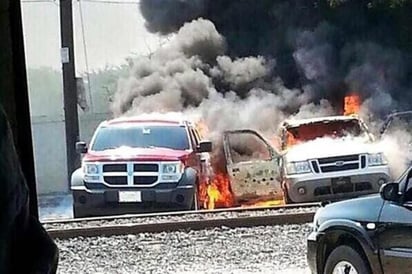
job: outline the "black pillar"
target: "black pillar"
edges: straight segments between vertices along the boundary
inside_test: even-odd
[[[72,0],[60,0],[60,10],[61,32],[61,42],[62,46],[61,53],[62,57],[64,104],[66,138],[67,169],[68,175],[68,181],[70,184],[70,178],[72,173],[80,164],[80,156],[75,149],[75,144],[79,139],[79,127],[77,107],[77,90],[75,74],[74,41],[73,43],[73,25]]]

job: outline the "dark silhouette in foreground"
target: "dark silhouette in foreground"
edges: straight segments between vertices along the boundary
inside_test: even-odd
[[[31,216],[29,210],[29,194],[26,182],[20,166],[19,160],[14,145],[11,130],[5,114],[0,105],[0,182],[1,186],[0,197],[1,209],[0,220],[0,273],[14,273],[18,274],[33,273],[56,273],[58,260],[58,251],[57,247],[42,226],[37,218]]]

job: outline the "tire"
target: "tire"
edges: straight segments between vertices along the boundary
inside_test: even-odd
[[[325,266],[324,274],[331,274],[340,273],[342,272],[337,272],[336,268],[343,267],[343,268],[348,267],[353,267],[357,271],[353,273],[364,274],[372,274],[370,270],[369,265],[366,258],[352,247],[345,245],[341,245],[334,249],[331,253],[327,259]]]

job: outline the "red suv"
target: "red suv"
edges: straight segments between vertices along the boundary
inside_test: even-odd
[[[209,153],[213,147],[210,141],[200,141],[200,136],[195,127],[189,121],[166,119],[158,120],[135,117],[128,117],[102,122],[95,131],[89,147],[83,142],[77,142],[76,147],[78,152],[84,154],[81,167],[72,174],[71,185],[74,217],[80,217],[138,212],[153,209],[197,209],[197,188],[200,181],[208,178],[209,170]]]

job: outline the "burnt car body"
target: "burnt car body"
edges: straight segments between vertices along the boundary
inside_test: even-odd
[[[366,274],[370,273],[401,274],[411,273],[412,267],[412,168],[409,168],[396,182],[383,185],[379,194],[333,203],[319,209],[315,215],[313,223],[313,230],[307,239],[307,259],[312,273],[359,273]]]
[[[197,207],[197,190],[199,182],[207,179],[209,172],[208,154],[211,150],[211,143],[207,141],[201,141],[195,127],[188,121],[176,119],[156,119],[137,117],[129,117],[102,122],[97,128],[88,149],[83,141],[77,144],[79,152],[84,154],[81,167],[72,174],[71,187],[73,198],[73,211],[75,217],[80,217],[113,214],[133,213],[142,211],[180,209],[192,209]]]
[[[378,192],[381,185],[389,181],[391,177],[388,164],[383,154],[382,149],[374,144],[374,137],[360,118],[356,116],[330,116],[310,119],[294,120],[285,121],[282,126],[280,136],[284,162],[283,176],[282,181],[286,197],[288,202],[309,202],[345,199]]]
[[[253,130],[242,130],[228,131],[224,133],[224,148],[231,189],[236,201],[240,202],[256,199],[263,199],[283,200],[287,203],[315,202],[346,199],[378,192],[381,185],[389,181],[390,177],[389,167],[380,151],[376,151],[376,146],[372,145],[373,137],[359,118],[355,116],[333,116],[284,122],[277,139],[279,148],[274,145],[275,140],[269,141]],[[346,140],[346,134],[341,130],[340,135],[330,138],[325,142],[321,140],[324,136],[318,125],[322,127],[330,127],[338,131],[342,128],[347,129],[357,129],[356,140]],[[314,131],[309,140],[301,140],[301,144],[288,145],[288,133],[303,129],[307,131]],[[322,147],[312,146],[312,139],[320,140]]]
[[[263,137],[253,130],[236,130],[232,131],[228,131],[224,133],[224,149],[227,166],[226,166],[230,180],[230,185],[232,193],[236,202],[239,203],[256,199],[279,200],[283,200],[283,192],[281,186],[281,164],[282,158],[280,153],[273,147]]]

